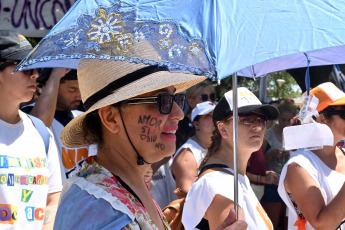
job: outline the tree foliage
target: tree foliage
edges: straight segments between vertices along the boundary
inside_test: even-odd
[[[294,78],[285,71],[281,71],[277,72],[271,73],[267,75],[267,88],[266,86],[267,93],[267,103],[273,98],[279,98],[279,90],[281,90],[281,98],[294,98],[299,96],[303,93],[300,88],[294,79]],[[242,86],[247,88],[251,91],[259,98],[260,90],[260,78],[253,79],[253,78],[242,77],[238,77],[238,87]],[[220,85],[216,85],[214,82],[218,99],[222,97],[224,93],[232,89],[232,76],[222,79]],[[285,82],[280,89],[276,79],[281,79],[285,80]]]

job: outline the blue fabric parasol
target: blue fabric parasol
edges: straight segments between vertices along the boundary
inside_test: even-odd
[[[237,205],[237,130],[237,73],[242,76],[260,76],[264,74],[281,70],[310,66],[338,64],[345,63],[345,1],[333,0],[288,0],[282,1],[270,0],[123,0],[78,0],[53,29],[49,32],[25,59],[21,63],[16,70],[59,67],[76,69],[81,58],[100,59],[109,59],[154,65],[165,66],[172,70],[188,71],[195,74],[201,74],[213,79],[222,79],[235,73],[233,78],[234,118],[234,133],[235,209]],[[148,40],[160,55],[161,59],[157,60],[132,57],[127,55],[131,45],[143,39]],[[116,56],[111,56],[111,49],[122,51],[122,55]]]
[[[310,60],[310,66],[336,64],[345,63],[345,2],[336,0],[321,1],[303,0],[277,1],[273,0],[258,1],[244,0],[239,1],[231,0],[176,0],[172,1],[146,0],[78,0],[53,29],[49,32],[28,56],[24,59],[19,68],[23,69],[52,67],[77,68],[80,58],[110,59],[134,62],[141,62],[150,65],[159,65],[203,75],[212,78],[222,79],[236,72],[243,76],[260,76],[267,73],[285,69],[303,67],[307,65],[306,53]],[[161,56],[163,60],[142,60],[135,57],[127,57],[126,53],[133,43],[143,39],[149,40]],[[109,49],[119,49],[123,50],[123,56],[110,56]]]

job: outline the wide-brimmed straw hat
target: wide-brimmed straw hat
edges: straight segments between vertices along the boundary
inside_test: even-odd
[[[82,100],[86,109],[86,112],[73,119],[63,130],[61,134],[61,139],[64,145],[68,147],[80,147],[93,144],[94,138],[89,138],[84,135],[85,131],[85,118],[87,114],[98,109],[130,98],[171,86],[176,87],[176,93],[182,92],[193,85],[205,80],[205,77],[196,75],[178,72],[171,72],[166,68],[142,64],[130,63],[126,61],[82,59],[78,66],[78,79]],[[128,52],[117,55],[132,57],[137,57],[144,60],[149,59],[156,60],[160,58],[154,49],[147,41],[143,40],[131,46]],[[114,47],[113,49],[114,53],[121,52]]]

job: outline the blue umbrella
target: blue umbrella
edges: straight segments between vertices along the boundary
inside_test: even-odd
[[[258,76],[275,71],[308,66],[340,64],[345,62],[345,1],[333,0],[316,1],[312,0],[291,0],[287,1],[267,0],[176,0],[172,1],[144,0],[78,0],[56,25],[27,56],[16,69],[19,70],[36,68],[59,67],[76,69],[80,59],[84,58],[99,59],[112,59],[116,61],[126,61],[151,65],[165,66],[172,70],[181,70],[204,75],[212,79],[222,79],[234,74],[233,81],[234,115],[235,209],[237,205],[237,99],[237,74],[244,76]],[[161,60],[145,59],[128,56],[127,52],[135,42],[147,39],[161,56]],[[112,56],[113,50],[122,51],[121,55]]]
[[[345,2],[334,0],[323,1],[301,0],[280,1],[270,0],[260,1],[242,0],[238,1],[232,0],[179,0],[169,1],[147,0],[78,0],[58,23],[42,40],[39,44],[23,61],[19,68],[25,69],[34,68],[55,67],[76,68],[80,58],[91,58],[123,60],[166,66],[172,69],[186,70],[198,74],[203,74],[211,78],[222,79],[236,72],[243,76],[260,76],[267,73],[290,68],[306,67],[307,63],[306,53],[310,59],[310,66],[344,63],[345,57],[344,46],[345,40]],[[137,60],[125,55],[126,51],[133,43],[143,39],[149,40],[162,57],[162,61],[154,60]],[[110,56],[109,47],[115,47],[124,50],[124,56]]]

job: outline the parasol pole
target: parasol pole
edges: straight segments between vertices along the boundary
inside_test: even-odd
[[[236,220],[238,220],[238,106],[237,87],[237,72],[233,74],[232,78],[233,98],[233,147],[233,151],[234,171],[234,206],[236,214]]]

